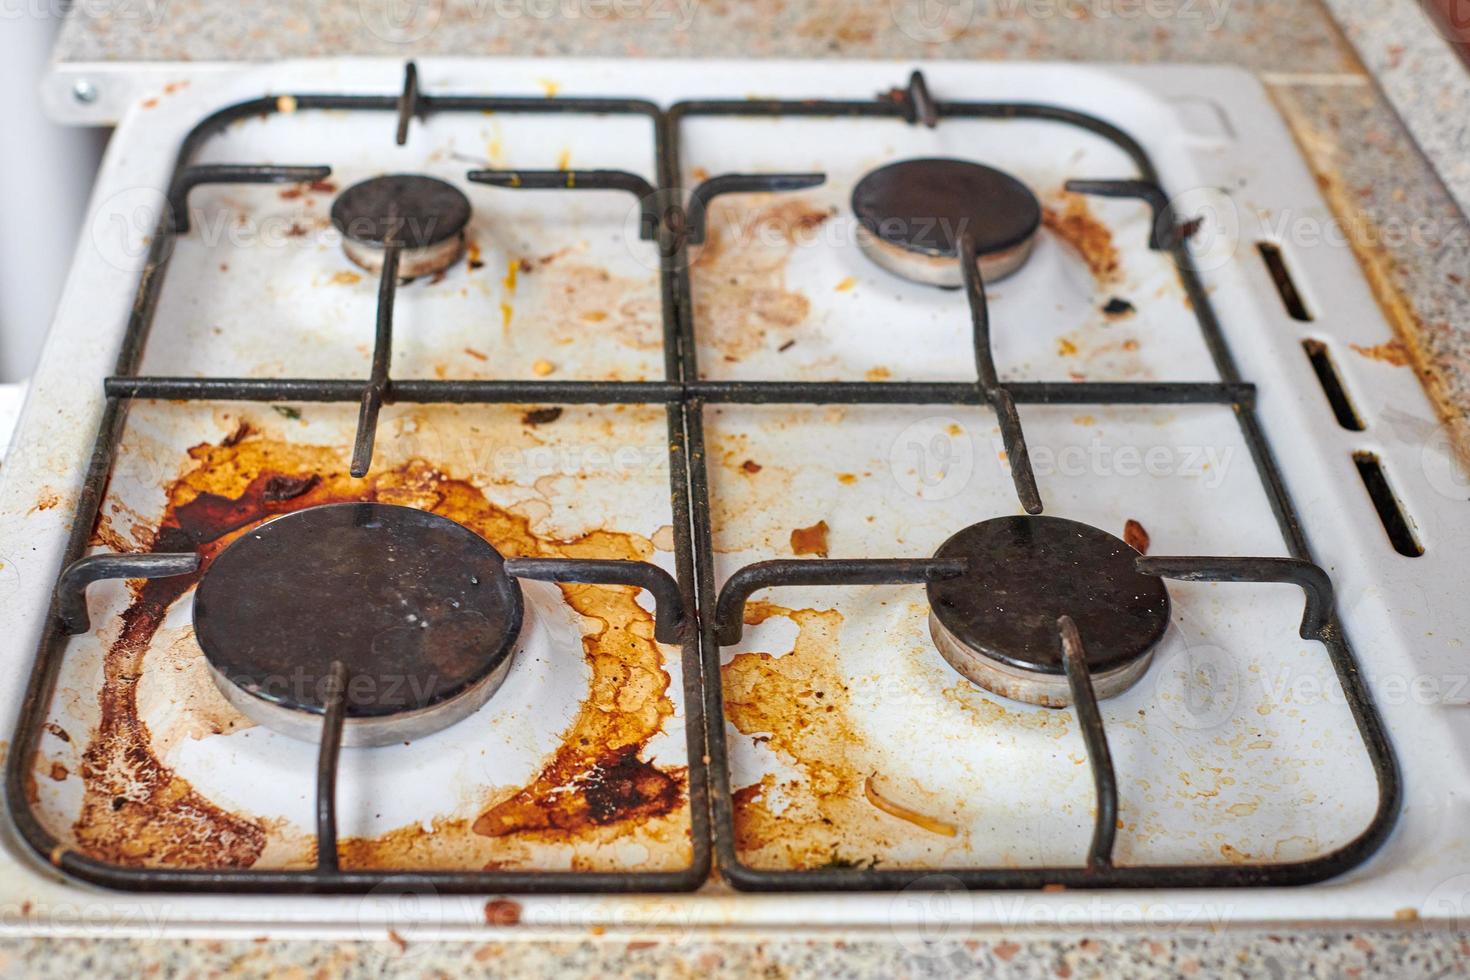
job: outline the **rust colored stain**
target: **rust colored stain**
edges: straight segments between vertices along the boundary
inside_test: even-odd
[[[733,797],[737,849],[745,861],[765,867],[817,867],[837,861],[866,859],[889,845],[886,839],[873,840],[873,807],[862,796],[866,772],[860,772],[852,757],[859,737],[848,716],[849,691],[836,672],[835,646],[842,618],[835,610],[792,610],[756,600],[747,605],[744,620],[755,626],[774,616],[787,616],[799,626],[793,649],[778,658],[766,652],[741,653],[721,669],[726,717],[740,732],[765,738],[769,748],[797,765],[808,784],[789,794],[792,802],[779,814],[769,802],[777,779],[768,773],[759,783],[737,789]]]
[[[60,495],[48,486],[42,490],[37,499],[30,512],[32,513],[51,509],[57,506],[61,501]]]
[[[732,795],[737,849],[743,861],[758,867],[805,868],[870,864],[916,832],[909,820],[893,816],[892,808],[946,816],[952,808],[904,780],[884,789],[890,811],[873,804],[867,787],[874,768],[871,754],[852,718],[851,693],[839,674],[837,648],[843,616],[834,610],[794,610],[758,600],[747,605],[744,622],[754,626],[776,616],[787,617],[797,625],[797,637],[791,650],[778,657],[766,652],[740,653],[722,668],[726,717],[740,732],[754,736],[800,773],[786,782],[767,772],[759,782],[736,789]],[[947,849],[955,845],[936,834],[936,846]],[[783,799],[778,807],[772,800],[777,794]]]
[[[800,777],[780,786],[771,774],[733,793],[737,848],[745,861],[760,867],[814,867],[870,863],[914,831],[911,825],[871,803],[866,788],[872,771],[859,732],[850,719],[850,694],[837,669],[837,638],[843,618],[834,610],[795,610],[755,601],[746,608],[745,622],[754,626],[776,615],[791,618],[799,630],[792,650],[778,657],[762,652],[738,654],[722,669],[726,716],[741,733],[754,735],[800,771]],[[781,808],[772,805],[772,795],[780,789],[784,798]]]
[[[634,535],[598,530],[571,540],[549,540],[532,534],[529,520],[492,505],[476,487],[417,458],[359,481],[350,477],[338,450],[269,440],[248,435],[190,449],[192,467],[167,489],[167,504],[149,551],[199,551],[201,573],[141,583],[122,617],[121,630],[105,654],[98,726],[83,755],[84,800],[74,830],[80,848],[95,858],[126,865],[245,868],[260,860],[271,828],[266,822],[218,808],[160,762],[138,707],[138,688],[151,642],[171,605],[189,590],[225,546],[262,520],[300,508],[351,500],[369,500],[428,509],[473,529],[504,554],[645,560],[653,544]],[[591,677],[589,694],[557,749],[529,785],[499,790],[476,820],[441,818],[428,831],[415,824],[370,840],[351,838],[338,842],[343,867],[482,867],[526,857],[505,841],[570,842],[582,834],[604,844],[626,833],[688,847],[684,821],[656,819],[673,815],[685,799],[686,770],[657,766],[639,757],[646,743],[673,713],[662,653],[653,639],[652,615],[638,605],[632,588],[569,585],[560,587],[569,606],[597,628],[582,638]]]
[[[490,925],[503,926],[511,926],[520,924],[522,913],[522,906],[518,902],[508,899],[493,899],[486,902],[484,909],[486,923]]]
[[[543,324],[547,341],[556,346],[584,345],[587,341],[587,323],[597,323],[598,341],[609,341],[633,351],[654,351],[662,349],[661,303],[654,278],[617,275],[604,268],[578,261],[565,249],[533,260],[523,258],[513,264],[504,281],[508,285],[519,276],[519,283],[506,293],[515,292],[515,313],[523,312]]]
[[[824,520],[812,526],[793,530],[790,536],[790,543],[793,554],[798,555],[814,555],[825,558],[828,554],[828,537],[829,527]]]
[[[1398,367],[1410,366],[1412,362],[1409,350],[1403,341],[1396,339],[1375,345],[1369,346],[1354,344],[1349,345],[1353,351],[1365,357]]]
[[[817,207],[803,198],[786,196],[754,209],[735,200],[713,202],[708,215],[706,241],[697,251],[690,270],[696,318],[703,326],[703,334],[727,362],[736,362],[768,345],[778,347],[794,339],[790,334],[809,317],[811,303],[803,293],[786,287],[785,267],[795,247],[810,241],[834,212]]]
[[[1043,207],[1043,224],[1079,254],[1087,264],[1094,277],[1101,283],[1109,283],[1118,280],[1120,269],[1120,260],[1109,229],[1093,215],[1085,198],[1079,195],[1064,194],[1058,199],[1059,205]]]
[[[970,845],[965,801],[909,778],[886,746],[870,743],[857,722],[863,709],[843,677],[840,645],[843,617],[837,610],[791,609],[758,599],[747,605],[743,621],[752,627],[781,616],[796,625],[795,643],[784,653],[754,652],[736,654],[721,670],[725,715],[729,723],[776,755],[783,763],[783,775],[765,773],[758,781],[736,788],[732,794],[736,850],[744,863],[761,868],[805,868],[896,863],[895,851],[911,848],[918,836],[927,855],[912,857],[915,864],[942,866],[962,857]],[[1069,731],[1066,712],[1013,712],[976,692],[974,685],[963,681],[939,694],[964,710],[978,737],[993,737],[995,732],[1031,730],[1059,738]],[[931,833],[916,831],[915,818]]]
[[[1126,543],[1140,553],[1146,555],[1150,545],[1150,536],[1141,523],[1131,518],[1126,520],[1123,533],[1123,538]]]
[[[331,180],[318,180],[296,185],[283,189],[278,192],[280,198],[287,200],[299,199],[308,192],[322,194],[335,194],[339,186]]]
[[[584,759],[573,757],[559,758],[530,786],[487,811],[472,824],[473,832],[488,837],[501,837],[530,830],[555,833],[574,833],[592,826],[604,826],[624,820],[654,817],[668,812],[678,805],[683,791],[681,776],[663,771],[638,757],[638,745],[608,751],[589,767]]]

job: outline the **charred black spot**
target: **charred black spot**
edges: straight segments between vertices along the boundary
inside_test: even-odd
[[[560,407],[548,407],[530,410],[523,414],[521,421],[526,425],[538,425],[551,423],[560,418],[563,413],[564,409]]]
[[[604,825],[634,817],[652,815],[669,811],[678,803],[680,789],[678,782],[673,776],[638,758],[636,749],[631,748],[605,757],[582,779],[589,816],[594,824]]]
[[[273,476],[267,479],[262,492],[262,499],[268,504],[293,499],[304,494],[320,483],[320,475],[313,474],[301,477]]]

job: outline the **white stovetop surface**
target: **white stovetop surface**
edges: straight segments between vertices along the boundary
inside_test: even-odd
[[[1470,856],[1460,835],[1466,762],[1456,554],[1467,533],[1450,515],[1460,483],[1443,458],[1432,411],[1409,371],[1345,353],[1390,339],[1347,248],[1305,246],[1296,229],[1329,216],[1260,87],[1246,74],[1218,69],[939,64],[923,66],[937,97],[1053,101],[1109,118],[1143,141],[1186,212],[1208,214],[1199,260],[1244,377],[1259,383],[1261,416],[1321,564],[1332,572],[1353,647],[1399,750],[1407,803],[1394,836],[1370,862],[1337,880],[1305,889],[1212,892],[795,896],[739,895],[717,886],[689,896],[520,898],[522,927],[866,929],[1150,921],[1237,923],[1454,916],[1470,887]],[[1119,863],[1307,858],[1353,838],[1372,812],[1374,785],[1321,647],[1294,639],[1300,599],[1291,588],[1175,587],[1176,622],[1149,680],[1105,707],[1124,810]],[[826,169],[829,184],[802,197],[802,206],[839,212],[796,248],[760,241],[703,273],[712,299],[700,359],[709,377],[968,379],[966,317],[952,295],[897,284],[846,247],[845,193],[862,171],[893,155],[974,154],[1021,175],[1047,199],[1065,177],[1129,175],[1117,151],[1028,123],[946,123],[934,132],[885,124],[699,120],[685,127],[686,172]],[[0,682],[0,729],[10,732],[111,365],[137,279],[137,236],[150,229],[178,140],[210,109],[267,92],[395,92],[402,66],[391,62],[314,63],[180,79],[134,106],[111,143],[60,312],[0,482],[1,560],[11,668]],[[1016,508],[987,413],[927,410],[727,409],[708,418],[718,580],[742,563],[782,555],[788,531],[827,519],[835,556],[927,554],[959,525]],[[955,682],[926,650],[915,592],[888,588],[832,597],[774,593],[786,605],[820,604],[842,618],[842,665],[862,748],[844,765],[904,774],[909,792],[948,789],[946,817],[967,830],[942,851],[910,834],[884,856],[934,864],[1070,862],[1090,831],[1091,794],[1076,729],[1043,732],[1034,711],[1000,711],[975,691],[925,698]],[[647,344],[649,257],[621,245],[627,202],[594,194],[552,210],[543,195],[476,189],[474,237],[484,245],[485,277],[401,294],[394,377],[528,376],[537,360],[554,360],[560,377],[656,377],[662,356]],[[1228,407],[1116,410],[1022,407],[1048,512],[1115,528],[1127,516],[1145,521],[1158,553],[1283,554],[1282,545]],[[219,224],[179,241],[168,284],[199,282],[225,257],[236,267],[209,290],[167,289],[142,366],[148,374],[363,376],[372,282],[323,287],[344,264],[328,234],[251,250]],[[1139,314],[1122,326],[1101,325],[1096,284],[1073,253],[1045,238],[1026,271],[995,289],[991,314],[1005,378],[1210,380],[1217,377],[1164,261],[1142,247],[1147,221],[1137,204],[1092,202],[1124,259],[1117,291],[1136,300]],[[201,161],[331,162],[342,185],[384,169],[420,169],[457,179],[473,165],[651,168],[648,138],[621,120],[569,128],[562,120],[430,118],[402,150],[360,136],[364,120],[300,116],[236,125],[205,148]],[[110,894],[55,879],[9,838],[0,870],[0,927],[64,929],[103,922],[136,929],[346,932],[484,930],[484,897],[220,898]],[[429,61],[419,64],[424,90],[546,94],[868,96],[907,77],[908,65]],[[585,339],[523,329],[558,320],[557,288],[501,281],[509,259],[554,252],[567,238],[572,223],[580,257],[626,284],[615,319],[627,329]],[[109,497],[155,519],[184,447],[227,435],[231,423],[207,409],[139,405],[124,444],[134,460]],[[233,737],[177,740],[167,763],[230,804],[305,826],[310,787],[277,771],[242,794],[229,766],[252,757]],[[666,520],[660,461],[610,483],[605,496],[545,501],[544,531],[562,537],[605,525],[652,537]],[[546,705],[551,673],[522,678],[523,697],[497,724],[532,728],[533,737],[477,774],[494,786],[525,776],[579,696],[573,683]],[[1391,550],[1349,458],[1356,449],[1381,455],[1428,551],[1412,561]],[[1298,345],[1304,337],[1329,339],[1369,430],[1350,434],[1335,425]],[[192,200],[206,213],[253,215],[251,230],[287,228],[292,213],[273,188],[204,188]],[[1300,325],[1283,312],[1252,243],[1281,233],[1316,322]],[[806,301],[806,316],[749,343],[746,293],[721,294],[722,270],[758,281],[767,302]],[[813,759],[776,753],[728,726],[736,785],[800,775]],[[1226,666],[1232,705],[1206,725],[1181,702],[1180,688],[1201,657]],[[381,786],[343,785],[350,832],[376,834],[415,819],[404,807],[354,808],[358,791],[404,802],[387,776]],[[924,486],[901,451],[947,433],[965,479]],[[541,478],[582,458],[552,453],[552,469],[525,455],[498,492],[507,507],[543,493]],[[428,420],[440,444],[453,442],[463,418],[388,409],[379,447]],[[727,653],[791,650],[800,616],[774,615]],[[98,635],[74,643],[63,676],[83,691],[103,646]],[[322,410],[309,417],[311,441],[342,445],[353,413]],[[78,800],[46,785],[38,808],[64,828]],[[632,412],[624,446],[657,444],[659,422]],[[681,713],[657,742],[662,759],[679,761]],[[777,491],[735,473],[742,459],[758,457]],[[455,807],[457,792],[430,788],[421,799],[436,813]],[[1230,777],[1205,788],[1189,778],[1221,759]],[[1136,476],[1131,450],[1155,450],[1160,467]],[[978,746],[967,725],[983,714],[997,737]],[[273,305],[268,334],[255,313],[261,295]],[[88,725],[87,699],[59,716]],[[725,213],[737,220],[775,202],[752,202]],[[577,462],[604,479],[616,467]]]

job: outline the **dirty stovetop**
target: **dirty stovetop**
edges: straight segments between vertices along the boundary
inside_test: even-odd
[[[1001,27],[967,23],[932,36],[910,30],[884,6],[835,17],[818,4],[785,6],[754,25],[731,29],[743,14],[737,9],[702,9],[678,30],[657,34],[675,21],[609,24],[564,20],[501,22],[462,17],[451,4],[439,29],[426,32],[416,50],[526,51],[522,44],[554,52],[653,54],[650,36],[673,52],[806,56],[922,53],[947,57],[1009,57],[1019,50],[1034,57],[1242,62],[1261,72],[1340,218],[1357,233],[1349,237],[1401,333],[1401,347],[1373,353],[1419,370],[1448,416],[1470,405],[1456,324],[1466,322],[1464,293],[1457,278],[1470,255],[1455,198],[1464,188],[1452,178],[1449,191],[1412,143],[1410,132],[1432,151],[1435,145],[1395,62],[1393,37],[1373,30],[1386,20],[1411,37],[1410,51],[1425,51],[1418,20],[1393,16],[1392,5],[1342,3],[1333,4],[1355,41],[1375,45],[1361,53],[1398,104],[1410,108],[1401,120],[1323,8],[1313,4],[1280,6],[1237,2],[1215,24],[1200,20],[1136,21],[1009,18]],[[130,31],[127,22],[104,22],[79,11],[66,28],[57,51],[68,88],[74,69],[67,62],[213,60],[356,52],[402,55],[401,39],[381,35],[355,5],[319,8],[308,14],[268,7],[263,16],[281,29],[241,31],[229,26],[235,10],[201,2],[174,6],[149,31]],[[287,501],[266,501],[266,486],[301,461],[234,459],[272,442],[272,427],[296,422],[284,415],[251,419],[217,418],[221,433],[250,432],[251,439],[199,448],[197,476],[180,480],[170,488],[170,514],[189,521],[189,506],[214,480],[230,494],[265,502],[266,507],[294,506]],[[558,547],[525,535],[527,516],[510,500],[461,499],[451,477],[393,467],[390,463],[373,492],[388,500],[396,495],[452,514],[472,514],[513,546],[531,549]],[[634,556],[658,549],[659,526],[588,546]],[[1092,941],[1090,956],[1099,968],[1125,953],[1126,941]],[[1427,215],[1434,219],[1424,240],[1381,234],[1381,228],[1406,227]],[[1272,951],[1308,957],[1307,938],[1284,937]],[[300,503],[333,499],[329,481],[303,490]],[[1033,955],[1077,956],[1077,942],[1061,941]],[[656,682],[639,703],[657,717],[660,685]],[[989,956],[990,944],[972,944],[968,953],[955,943],[955,955]],[[806,954],[845,966],[850,959],[824,950]],[[1346,956],[1365,955],[1361,939],[1340,945]],[[452,489],[423,496],[426,486],[443,481]],[[122,520],[109,525],[109,533],[131,533]],[[677,790],[676,768],[659,776]],[[1001,942],[996,948],[1007,961],[1016,953]],[[941,954],[939,944],[920,953],[924,959]],[[288,960],[295,953],[281,948],[271,954]]]

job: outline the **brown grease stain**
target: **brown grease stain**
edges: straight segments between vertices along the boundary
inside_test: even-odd
[[[829,528],[824,519],[809,527],[794,529],[790,535],[790,546],[794,555],[813,555],[825,558],[828,554],[828,538]]]
[[[1119,278],[1120,260],[1109,229],[1093,215],[1085,198],[1079,195],[1063,194],[1058,198],[1059,206],[1043,206],[1043,224],[1079,254],[1087,264],[1095,279],[1102,283],[1114,282]]]
[[[740,732],[766,738],[768,747],[801,768],[806,786],[792,787],[789,804],[778,814],[770,802],[776,779],[768,773],[760,783],[738,789],[733,796],[737,848],[744,861],[764,867],[817,867],[839,854],[865,858],[870,852],[861,848],[862,836],[850,832],[850,825],[871,822],[872,807],[862,797],[863,778],[849,759],[859,734],[848,718],[849,692],[837,675],[832,653],[842,618],[837,611],[793,610],[754,600],[746,606],[745,624],[758,625],[773,616],[787,616],[799,626],[794,649],[780,657],[761,652],[737,654],[721,671],[726,717]]]
[[[867,799],[864,786],[873,769],[861,733],[851,720],[851,693],[839,675],[837,649],[842,617],[836,610],[793,610],[762,601],[748,603],[743,621],[754,626],[776,616],[790,618],[799,628],[792,650],[778,657],[764,652],[740,653],[721,669],[726,718],[742,733],[754,737],[799,771],[799,777],[784,781],[767,772],[758,783],[736,789],[732,796],[737,850],[743,862],[762,868],[807,868],[870,863],[914,834],[912,825],[883,811]],[[893,791],[906,804],[947,817],[950,807],[902,780]],[[937,847],[952,846],[939,837]]]
[[[35,503],[28,513],[32,513],[49,510],[57,506],[61,501],[61,496],[53,489],[49,487],[44,487],[40,493]]]
[[[1411,365],[1412,361],[1409,350],[1402,340],[1395,339],[1380,344],[1369,346],[1354,344],[1349,345],[1351,349],[1362,356],[1394,366],[1402,367]]]
[[[486,924],[494,926],[512,926],[521,923],[522,906],[514,900],[502,898],[487,901],[484,908]]]
[[[1126,520],[1123,532],[1123,539],[1128,545],[1141,554],[1147,555],[1151,542],[1150,536],[1142,524],[1134,519],[1130,518]]]
[[[805,199],[786,196],[754,209],[735,201],[716,200],[709,209],[705,243],[697,249],[690,269],[696,321],[702,324],[702,337],[714,346],[726,361],[735,362],[768,345],[777,346],[794,338],[789,335],[807,319],[812,304],[803,293],[786,287],[785,267],[795,246],[809,239],[834,212],[818,208]]]
[[[166,512],[148,544],[148,551],[199,551],[202,573],[135,584],[133,602],[123,614],[120,632],[105,654],[98,727],[83,755],[84,800],[74,830],[78,844],[89,856],[119,864],[182,867],[247,868],[259,860],[277,823],[226,812],[161,763],[137,702],[145,655],[170,606],[189,590],[223,547],[262,520],[305,507],[350,500],[371,500],[426,509],[470,527],[505,554],[645,560],[653,546],[638,536],[598,530],[564,542],[534,536],[527,519],[495,506],[470,482],[453,478],[417,458],[359,481],[350,477],[338,450],[251,437],[226,438],[221,445],[201,444],[188,451],[194,466],[167,489]],[[560,745],[531,784],[495,794],[475,821],[441,817],[428,831],[414,824],[370,840],[353,838],[338,842],[343,867],[487,867],[524,858],[526,850],[496,845],[496,839],[566,843],[585,838],[606,844],[625,836],[655,844],[667,837],[686,855],[688,828],[672,818],[684,800],[687,775],[683,768],[660,768],[638,756],[647,742],[673,713],[661,651],[652,638],[652,616],[638,605],[630,588],[562,585],[567,604],[598,627],[582,639],[592,677],[588,695]],[[572,857],[573,866],[599,867],[612,857],[596,853]]]

